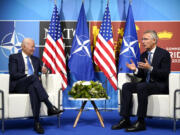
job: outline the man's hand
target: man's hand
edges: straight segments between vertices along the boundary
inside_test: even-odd
[[[132,59],[131,60],[131,64],[127,63],[126,62],[126,66],[130,69],[134,71],[136,70],[136,66]]]
[[[151,66],[148,62],[146,58],[145,59],[145,63],[143,62],[138,62],[138,68],[150,70],[151,68]]]
[[[41,72],[44,74],[46,74],[48,70],[47,69],[45,66],[42,66]]]

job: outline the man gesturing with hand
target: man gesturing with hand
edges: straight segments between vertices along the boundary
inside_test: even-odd
[[[156,32],[152,30],[147,30],[149,31],[145,31],[142,40],[143,47],[147,50],[141,54],[140,59],[140,63],[139,61],[137,68],[136,66],[132,60],[131,59],[131,63],[126,63],[126,66],[133,71],[134,71],[134,75],[142,79],[141,80],[140,82],[135,82],[125,83],[122,88],[122,96],[120,114],[122,118],[118,124],[112,126],[113,130],[125,128],[127,132],[131,132],[145,130],[146,126],[144,118],[146,117],[148,101],[148,96],[154,94],[168,94],[169,92],[169,76],[170,70],[171,60],[169,52],[157,46],[158,37]],[[138,100],[137,121],[133,124],[131,124],[130,119],[132,103],[132,94],[137,92]]]

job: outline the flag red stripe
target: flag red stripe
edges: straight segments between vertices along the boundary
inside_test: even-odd
[[[105,51],[103,52],[101,50],[100,51],[98,47],[95,47],[95,51],[97,54],[101,59],[104,63],[102,66],[102,64],[99,60],[99,58],[94,55],[94,60],[97,65],[98,65],[101,70],[102,71],[103,71],[105,75],[108,79],[111,84],[116,91],[117,89],[117,75],[116,72],[118,71],[114,70],[113,66],[116,67],[115,59],[115,55],[114,57],[113,55],[108,48],[108,47],[106,47],[107,44],[110,46],[113,51],[114,49],[112,42],[109,40],[107,43],[106,45],[101,41],[101,37],[100,39],[98,35],[97,42],[101,47],[101,48]],[[106,57],[107,57],[106,55],[109,55],[107,56],[111,59],[112,63],[109,62]],[[107,71],[106,68],[109,68],[110,71]],[[113,76],[115,79],[115,80],[113,80]],[[105,56],[105,54],[102,53],[107,53],[106,54]],[[109,73],[107,72],[111,72],[111,74]],[[116,80],[116,82],[114,82],[114,81]]]
[[[115,62],[114,58],[110,51],[108,49],[98,37],[97,41],[99,44],[110,58],[113,62]],[[108,44],[110,45],[109,42]],[[114,49],[113,48],[113,50],[114,50]]]
[[[63,89],[67,87],[67,80],[66,73],[67,75],[66,70],[66,65],[63,60],[58,53],[56,49],[49,39],[47,37],[46,42],[53,51],[53,54],[54,52],[56,57],[62,65],[63,69],[64,67],[65,74],[58,65],[56,60],[53,56],[51,52],[50,53],[46,47],[44,49],[44,54],[45,52],[54,64],[55,66],[55,70],[51,65],[49,61],[48,63],[48,61],[44,56],[42,60],[44,61],[43,62],[47,65],[46,66],[52,70],[52,74],[53,72],[55,75],[56,71],[57,70],[62,78],[62,82],[63,80],[65,84],[62,83]],[[59,48],[65,58],[65,54],[62,47],[58,41],[57,40],[56,44],[58,48]]]
[[[49,69],[51,69],[52,73],[54,74],[55,72],[48,60],[43,57],[42,60]]]
[[[116,74],[116,70],[115,72],[112,66],[106,58],[97,47],[96,50],[96,51],[99,56],[100,58],[101,56],[101,58],[107,66],[107,68],[108,66],[113,75]],[[115,61],[113,61],[114,66],[115,65]]]
[[[57,39],[57,42],[55,43],[59,43],[57,45],[61,51],[64,57],[65,57],[65,52],[63,46],[65,45],[61,44]],[[60,39],[62,43],[63,41],[62,36]]]
[[[115,62],[114,56],[110,53],[110,52],[101,41],[99,38],[97,41],[101,47],[105,50],[106,54],[108,54],[109,58],[110,58],[114,65],[116,65]],[[106,57],[102,54],[101,50],[100,50],[97,48],[95,49],[97,53],[98,53],[100,57],[104,57],[102,59],[104,60],[107,65],[109,65],[108,68],[110,65],[110,70],[111,68],[114,72],[113,66],[112,68],[111,62],[110,64]],[[113,48],[113,50],[114,50],[114,49]],[[116,71],[115,70],[115,72],[116,72]]]
[[[45,52],[54,64],[55,61],[51,53],[45,48],[44,50],[44,54]],[[44,57],[43,56],[43,61],[45,59],[47,63],[48,61],[48,63],[47,67],[51,69],[53,74],[55,73],[55,70],[53,66],[52,68],[52,66],[48,60]],[[44,61],[43,62],[46,64]]]
[[[64,49],[62,36],[60,24],[60,20],[56,4],[55,4],[51,19],[51,21],[49,27],[48,36],[47,34],[46,42],[43,54],[43,56],[42,60],[48,68],[52,70],[52,73],[57,74],[58,74],[61,79],[61,82],[63,90],[67,87],[67,78],[66,65],[65,54]]]
[[[58,53],[55,47],[53,46],[53,44],[50,42],[50,40],[47,38],[47,43],[49,46],[54,52],[56,56],[56,57],[60,62],[65,70],[66,69],[66,66],[62,58],[61,57]],[[56,63],[56,61],[51,54],[52,57],[50,57],[53,62],[53,63]],[[56,42],[56,45],[58,46],[59,49],[59,46],[61,46],[61,45],[59,45],[59,42]],[[63,51],[63,52],[65,52]],[[57,43],[58,43],[58,44]],[[64,54],[64,53],[63,53]]]
[[[55,52],[58,59],[62,65],[64,69],[66,69],[66,65],[61,57],[58,53],[57,50]],[[63,49],[59,42],[56,42],[56,43],[58,47],[62,53],[64,58],[65,58],[65,54],[63,50],[61,49]]]
[[[117,90],[117,86],[112,80],[112,78],[111,78],[106,70],[98,60],[95,56],[94,59],[94,60],[99,67],[104,73],[107,78],[110,82],[114,89]],[[114,77],[117,78],[117,76],[115,73]]]
[[[65,70],[66,70],[66,66],[64,62],[58,53],[56,49],[47,37],[47,43],[52,50],[53,50],[56,55],[56,57],[60,62]],[[46,49],[45,51],[46,53],[49,57],[50,59],[51,57],[51,59],[55,65],[58,65],[54,63],[57,63],[52,54]],[[58,69],[60,69],[59,67]],[[56,41],[56,43],[57,43],[57,42]],[[59,43],[58,42],[58,44],[59,44]]]

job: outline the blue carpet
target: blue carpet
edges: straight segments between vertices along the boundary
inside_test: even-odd
[[[128,133],[123,130],[111,130],[111,125],[112,125],[118,122],[120,118],[118,112],[116,111],[109,111],[107,112],[101,111],[101,114],[104,120],[105,128],[102,128],[100,123],[94,110],[86,111],[84,111],[81,116],[76,128],[73,128],[74,121],[78,112],[79,111],[73,110],[65,110],[65,111],[61,116],[61,126],[59,129],[57,126],[57,117],[54,116],[50,117],[41,118],[41,122],[45,130],[45,135],[162,135],[160,134],[167,135],[180,135],[180,121],[177,122],[177,131],[173,133],[173,121],[169,119],[149,118],[146,119],[147,129],[146,131],[136,132],[132,133]],[[33,124],[33,119],[13,119],[11,120],[5,120],[5,131],[4,135],[32,135],[37,134],[32,130]],[[133,117],[131,119],[133,123],[136,119],[137,118]],[[1,135],[3,133],[1,132],[0,132]]]

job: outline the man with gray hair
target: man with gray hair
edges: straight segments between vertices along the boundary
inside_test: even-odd
[[[142,39],[142,43],[146,51],[140,55],[140,62],[138,62],[138,68],[131,59],[131,64],[127,63],[126,62],[126,66],[133,71],[134,71],[134,75],[143,79],[139,82],[135,82],[125,83],[122,88],[122,94],[121,105],[120,114],[122,118],[118,124],[112,126],[112,130],[126,128],[125,132],[131,132],[145,130],[146,126],[144,118],[146,117],[148,100],[148,96],[154,94],[168,94],[169,92],[169,76],[170,70],[171,60],[169,52],[157,46],[158,37],[156,32],[152,30],[147,30],[149,31],[145,31]],[[132,95],[133,93],[137,93],[138,99],[138,107],[137,114],[138,118],[136,122],[135,123],[131,125],[130,120],[131,111],[132,103]]]
[[[10,83],[10,87],[9,89],[10,93],[29,93],[30,97],[31,105],[34,118],[34,129],[37,133],[42,134],[44,133],[44,130],[39,121],[39,117],[41,102],[45,103],[48,109],[48,116],[52,115],[59,114],[61,111],[51,104],[52,103],[48,100],[48,96],[45,90],[42,85],[41,81],[40,81],[38,76],[39,72],[46,73],[47,71],[46,67],[42,66],[42,65],[39,59],[33,55],[35,49],[35,45],[34,40],[33,40],[29,38],[25,38],[22,43],[21,48],[22,46],[22,51],[21,53],[13,54],[9,56],[9,65]]]

